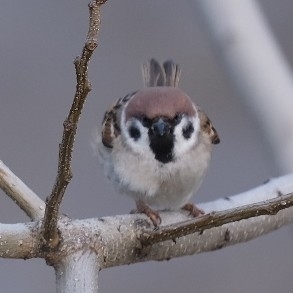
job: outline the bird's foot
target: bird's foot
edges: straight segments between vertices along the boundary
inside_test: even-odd
[[[161,223],[161,218],[158,212],[155,211],[150,207],[143,201],[141,200],[137,200],[136,203],[137,210],[135,211],[138,213],[143,213],[148,216],[151,221],[152,221],[153,225],[157,228]]]
[[[205,212],[201,209],[199,208],[195,205],[191,203],[188,203],[184,205],[181,209],[189,212],[190,215],[194,217],[197,217],[205,214]]]

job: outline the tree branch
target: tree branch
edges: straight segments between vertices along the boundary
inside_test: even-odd
[[[192,234],[198,232],[202,233],[203,231],[235,222],[264,215],[276,215],[280,211],[293,206],[293,193],[290,194],[255,204],[243,206],[234,209],[210,213],[198,218],[183,222],[161,227],[157,230],[144,231],[140,238],[140,240],[143,246],[151,245],[165,241],[170,240],[176,241],[177,238]]]
[[[44,214],[45,207],[45,203],[26,185],[1,161],[0,162],[0,187],[19,207],[33,220],[38,220],[42,218]]]
[[[106,2],[106,0],[95,0],[89,3],[89,27],[86,41],[82,50],[81,56],[77,57],[74,62],[75,66],[77,83],[75,96],[68,116],[64,122],[64,130],[61,144],[59,146],[59,157],[57,177],[51,194],[47,199],[47,203],[43,225],[43,238],[45,246],[54,247],[59,243],[59,238],[57,228],[57,224],[60,205],[67,187],[72,177],[71,164],[73,148],[77,126],[86,98],[91,89],[90,83],[88,79],[88,65],[92,55],[97,45],[97,37],[100,26],[100,6]]]
[[[98,292],[98,273],[100,268],[99,265],[99,258],[93,250],[89,250],[85,251],[78,251],[63,258],[58,264],[55,268],[56,272],[57,284],[57,293],[71,293],[75,292],[82,293],[94,293]]]
[[[164,226],[155,231],[146,231],[141,237],[142,244],[146,245],[176,238],[176,234],[179,233],[179,237],[195,232],[200,232],[203,230],[208,229],[211,225],[214,227],[225,225],[224,224],[262,215],[276,214],[281,210],[292,206],[293,177],[293,173],[281,177],[268,180],[263,184],[251,190],[229,197],[221,198],[211,203],[206,203],[198,205],[201,208],[207,213],[210,212],[202,217],[182,223],[178,223],[169,227]]]
[[[39,222],[31,222],[29,223],[7,224],[0,224],[0,255],[2,258],[25,259],[31,258],[39,256],[38,249],[38,243],[39,229],[37,229]]]
[[[253,239],[293,222],[292,194],[287,196],[279,195],[293,189],[293,173],[279,178],[273,179],[256,188],[235,196],[218,200],[200,205],[206,212],[215,211],[212,215],[207,215],[190,221],[186,212],[166,212],[160,213],[162,220],[162,237],[159,232],[150,230],[151,224],[148,218],[141,214],[107,217],[100,219],[73,220],[63,217],[59,222],[59,228],[62,240],[56,250],[45,252],[39,248],[36,238],[40,229],[38,222],[25,224],[0,224],[0,256],[7,258],[20,258],[43,257],[58,269],[58,265],[69,255],[79,251],[94,251],[99,258],[99,268],[106,268],[121,265],[154,260],[163,260],[210,251]],[[266,199],[271,202],[256,203],[255,207],[248,205]],[[171,227],[177,227],[174,234],[168,236],[167,232],[173,233]],[[227,208],[236,208],[232,211],[226,211]]]

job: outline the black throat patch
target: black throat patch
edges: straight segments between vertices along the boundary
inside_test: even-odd
[[[155,159],[165,164],[170,162],[173,161],[173,157],[174,139],[174,134],[172,133],[167,134],[163,136],[160,136],[152,134],[150,130],[149,132],[150,143],[150,147],[153,152],[155,156]]]

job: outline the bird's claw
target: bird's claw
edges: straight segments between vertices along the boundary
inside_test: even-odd
[[[137,209],[137,213],[143,213],[148,216],[148,218],[152,221],[153,225],[157,228],[161,223],[161,218],[158,212],[155,211],[144,202],[142,200],[138,200],[136,203]]]
[[[192,217],[197,217],[205,214],[205,212],[201,209],[199,208],[195,205],[191,203],[188,203],[184,205],[181,209],[189,212],[189,215],[194,216]]]

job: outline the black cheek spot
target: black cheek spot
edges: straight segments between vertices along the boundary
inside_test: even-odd
[[[189,139],[191,136],[194,130],[194,128],[191,122],[189,122],[187,126],[183,128],[182,133],[184,137],[184,138]]]
[[[136,142],[141,136],[141,135],[140,131],[137,127],[133,126],[132,125],[129,129],[129,131],[130,137],[132,137]]]

